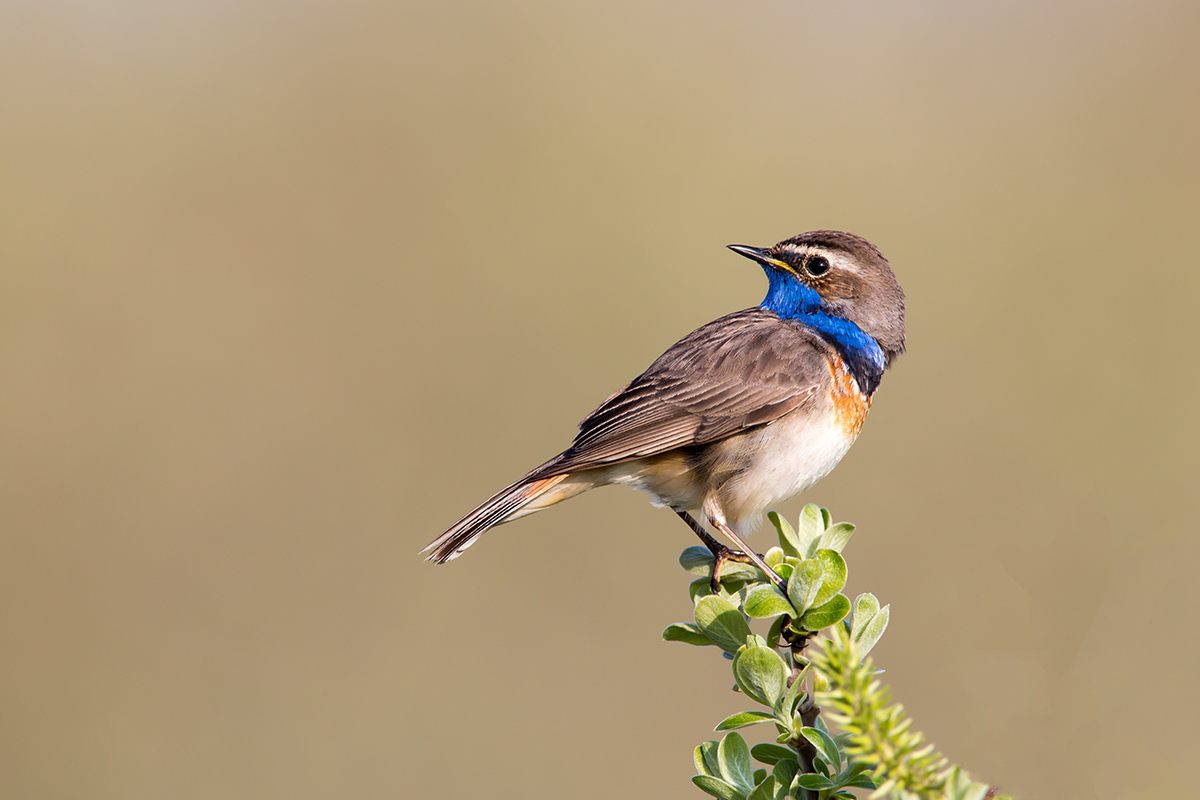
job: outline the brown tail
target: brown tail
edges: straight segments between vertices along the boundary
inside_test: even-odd
[[[499,492],[454,525],[420,552],[429,554],[426,559],[438,563],[445,563],[457,557],[471,545],[480,536],[490,528],[505,521],[513,514],[566,478],[566,473],[545,478],[537,479],[524,478]]]

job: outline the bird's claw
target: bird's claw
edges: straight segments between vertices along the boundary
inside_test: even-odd
[[[752,557],[741,551],[732,549],[718,543],[716,548],[711,548],[714,558],[714,562],[710,576],[710,588],[714,594],[719,593],[720,573],[724,564],[729,561],[734,561],[752,565],[761,570]],[[786,584],[780,576],[772,570],[765,577],[786,594]]]

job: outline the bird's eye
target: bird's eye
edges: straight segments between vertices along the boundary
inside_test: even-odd
[[[810,258],[805,264],[805,271],[811,276],[818,277],[829,271],[830,267],[830,262],[823,256],[817,255]]]

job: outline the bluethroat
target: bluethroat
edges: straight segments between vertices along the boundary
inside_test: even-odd
[[[428,559],[442,564],[455,558],[492,527],[541,510],[601,485],[622,484],[647,492],[655,505],[673,509],[714,553],[713,584],[718,581],[722,563],[731,558],[750,561],[774,579],[774,573],[741,538],[758,526],[766,509],[813,486],[839,463],[858,435],[885,370],[905,350],[904,294],[885,256],[867,240],[851,233],[821,230],[804,233],[767,248],[732,245],[728,248],[761,264],[768,279],[767,294],[761,305],[724,316],[688,334],[583,420],[572,446],[488,499],[427,546]],[[698,512],[742,552],[734,552],[712,537],[694,515]]]

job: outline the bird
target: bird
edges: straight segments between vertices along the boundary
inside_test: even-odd
[[[905,295],[886,257],[866,238],[842,231],[816,229],[765,247],[729,245],[728,249],[761,265],[769,286],[760,305],[732,313],[700,327],[669,348],[641,374],[605,400],[582,421],[572,445],[500,491],[458,521],[421,551],[431,561],[444,564],[458,557],[490,528],[544,509],[599,486],[624,485],[649,493],[653,505],[670,508],[695,532],[713,554],[711,582],[715,592],[723,564],[732,559],[752,563],[773,580],[778,577],[741,537],[754,531],[768,508],[810,488],[834,469],[858,436],[884,373],[905,350]],[[696,516],[702,516],[737,549],[725,546],[708,533]]]

